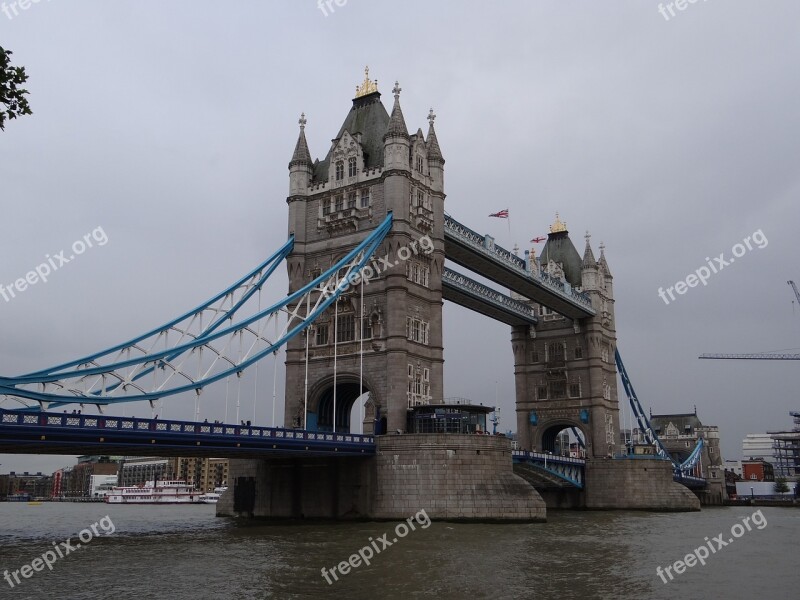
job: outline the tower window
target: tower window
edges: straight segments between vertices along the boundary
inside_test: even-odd
[[[409,408],[417,405],[430,403],[430,377],[428,368],[415,368],[413,364],[408,364],[408,383],[407,388],[408,402]]]
[[[575,359],[580,359],[583,357],[582,348],[581,346],[576,346],[574,350],[574,355]]]
[[[429,343],[429,323],[413,317],[407,317],[407,338],[411,341],[426,345]]]
[[[315,344],[317,346],[326,345],[328,342],[328,325],[326,324],[316,325],[316,329]]]
[[[370,198],[370,192],[369,188],[363,188],[361,191],[361,208],[366,208],[369,206]]]
[[[337,161],[335,165],[335,177],[336,181],[341,181],[344,177],[344,161]]]
[[[570,398],[579,398],[580,396],[580,384],[578,383],[572,383],[569,387],[569,394]]]
[[[330,214],[331,210],[330,211],[331,206],[329,198],[324,200],[322,200],[322,210],[323,216],[326,216]]]
[[[338,212],[343,210],[343,195],[337,195],[335,198],[335,212]]]
[[[362,317],[362,331],[361,335],[362,335],[361,339],[367,340],[373,338],[373,333],[372,322],[369,317]]]
[[[545,386],[537,386],[537,399],[541,400],[546,399],[547,399],[547,387]]]
[[[406,274],[409,281],[424,287],[429,287],[430,267],[417,261],[410,261],[406,263]]]
[[[337,338],[337,342],[341,343],[355,340],[355,319],[353,314],[340,314],[338,317]]]
[[[357,159],[353,157],[348,159],[348,177],[355,177],[357,172]]]
[[[351,191],[348,195],[348,209],[352,208],[356,208],[356,193]]]
[[[423,157],[418,155],[416,158],[416,168],[418,172],[423,173]]]

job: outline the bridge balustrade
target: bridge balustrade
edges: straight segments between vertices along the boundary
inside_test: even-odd
[[[542,469],[551,474],[556,476],[574,486],[583,489],[585,478],[585,459],[554,455],[543,453],[524,450],[512,450],[512,459],[516,462],[533,464],[536,468]]]
[[[442,271],[442,280],[444,284],[448,283],[456,287],[469,292],[487,302],[508,310],[520,316],[524,319],[535,323],[537,319],[534,309],[530,305],[512,298],[459,273],[446,268]]]
[[[566,282],[551,275],[545,271],[531,268],[530,261],[519,257],[506,249],[494,243],[493,237],[482,235],[467,227],[446,214],[444,220],[445,232],[461,240],[471,247],[496,261],[506,264],[519,273],[551,289],[588,309],[590,313],[594,313],[590,297],[586,294],[575,290]]]
[[[203,435],[239,437],[243,436],[252,437],[321,441],[337,441],[355,444],[374,445],[374,436],[346,433],[316,432],[303,430],[256,426],[190,422],[170,420],[66,414],[61,415],[57,414],[0,409],[0,425],[23,425],[58,428],[78,428],[84,430],[151,431],[192,436],[199,434]]]

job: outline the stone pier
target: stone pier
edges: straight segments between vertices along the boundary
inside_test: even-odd
[[[665,460],[632,460],[593,459],[587,460],[585,475],[585,505],[586,509],[641,510],[671,512],[700,511],[700,503],[696,495],[686,487],[673,481],[672,466],[670,462]]]
[[[510,442],[507,438],[481,435],[404,434],[377,437],[377,455],[369,458],[307,458],[239,459],[231,460],[229,472],[230,486],[217,505],[217,514],[221,516],[274,519],[324,518],[329,519],[404,519],[424,509],[431,519],[491,521],[544,521],[546,517],[545,503],[533,487],[513,473]]]

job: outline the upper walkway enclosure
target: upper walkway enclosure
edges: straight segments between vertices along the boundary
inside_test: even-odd
[[[545,272],[531,267],[528,261],[495,244],[491,237],[478,234],[449,216],[444,216],[445,252],[448,259],[556,312],[573,319],[585,318],[595,314],[591,301],[587,295],[574,289],[569,283],[558,279]]]

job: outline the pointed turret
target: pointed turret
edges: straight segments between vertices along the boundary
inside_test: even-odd
[[[307,121],[303,112],[299,121],[300,127],[300,132],[292,158],[289,164],[290,169],[296,165],[307,165],[311,166],[313,163],[307,143],[304,131],[305,125]]]
[[[399,95],[402,90],[399,86],[399,84],[396,80],[395,86],[392,91],[395,99],[393,108],[391,114],[388,128],[384,136],[384,140],[390,137],[398,136],[408,139],[409,136],[407,128],[399,101]]]
[[[384,143],[384,165],[387,170],[395,169],[410,170],[410,138],[402,112],[399,101],[399,97],[401,89],[397,80],[392,91],[394,95],[394,105],[386,132],[383,137]]]
[[[439,145],[434,126],[434,121],[436,117],[432,107],[428,115],[429,125],[429,129],[427,138],[428,160],[437,160],[444,164],[445,162]]]
[[[297,143],[291,160],[289,164],[290,176],[290,197],[295,196],[304,196],[308,194],[309,186],[313,171],[313,164],[304,132],[307,121],[303,112],[298,122],[300,126],[300,131]]]
[[[586,243],[582,265],[582,289],[585,291],[596,290],[598,286],[598,267],[591,247],[590,240],[591,236],[587,230],[585,237]]]
[[[428,115],[429,125],[428,138],[426,143],[428,159],[429,172],[431,179],[431,184],[432,188],[438,191],[443,191],[444,187],[443,180],[443,167],[445,163],[438,141],[435,130],[434,123],[436,116],[432,107]]]
[[[600,247],[599,245],[600,251],[600,257],[598,261],[598,265],[604,272],[607,278],[612,278],[609,267],[604,254],[605,245],[601,242]]]
[[[597,264],[590,244],[590,240],[591,236],[587,230],[585,237],[586,243],[584,255],[583,260],[583,268],[596,268]]]

